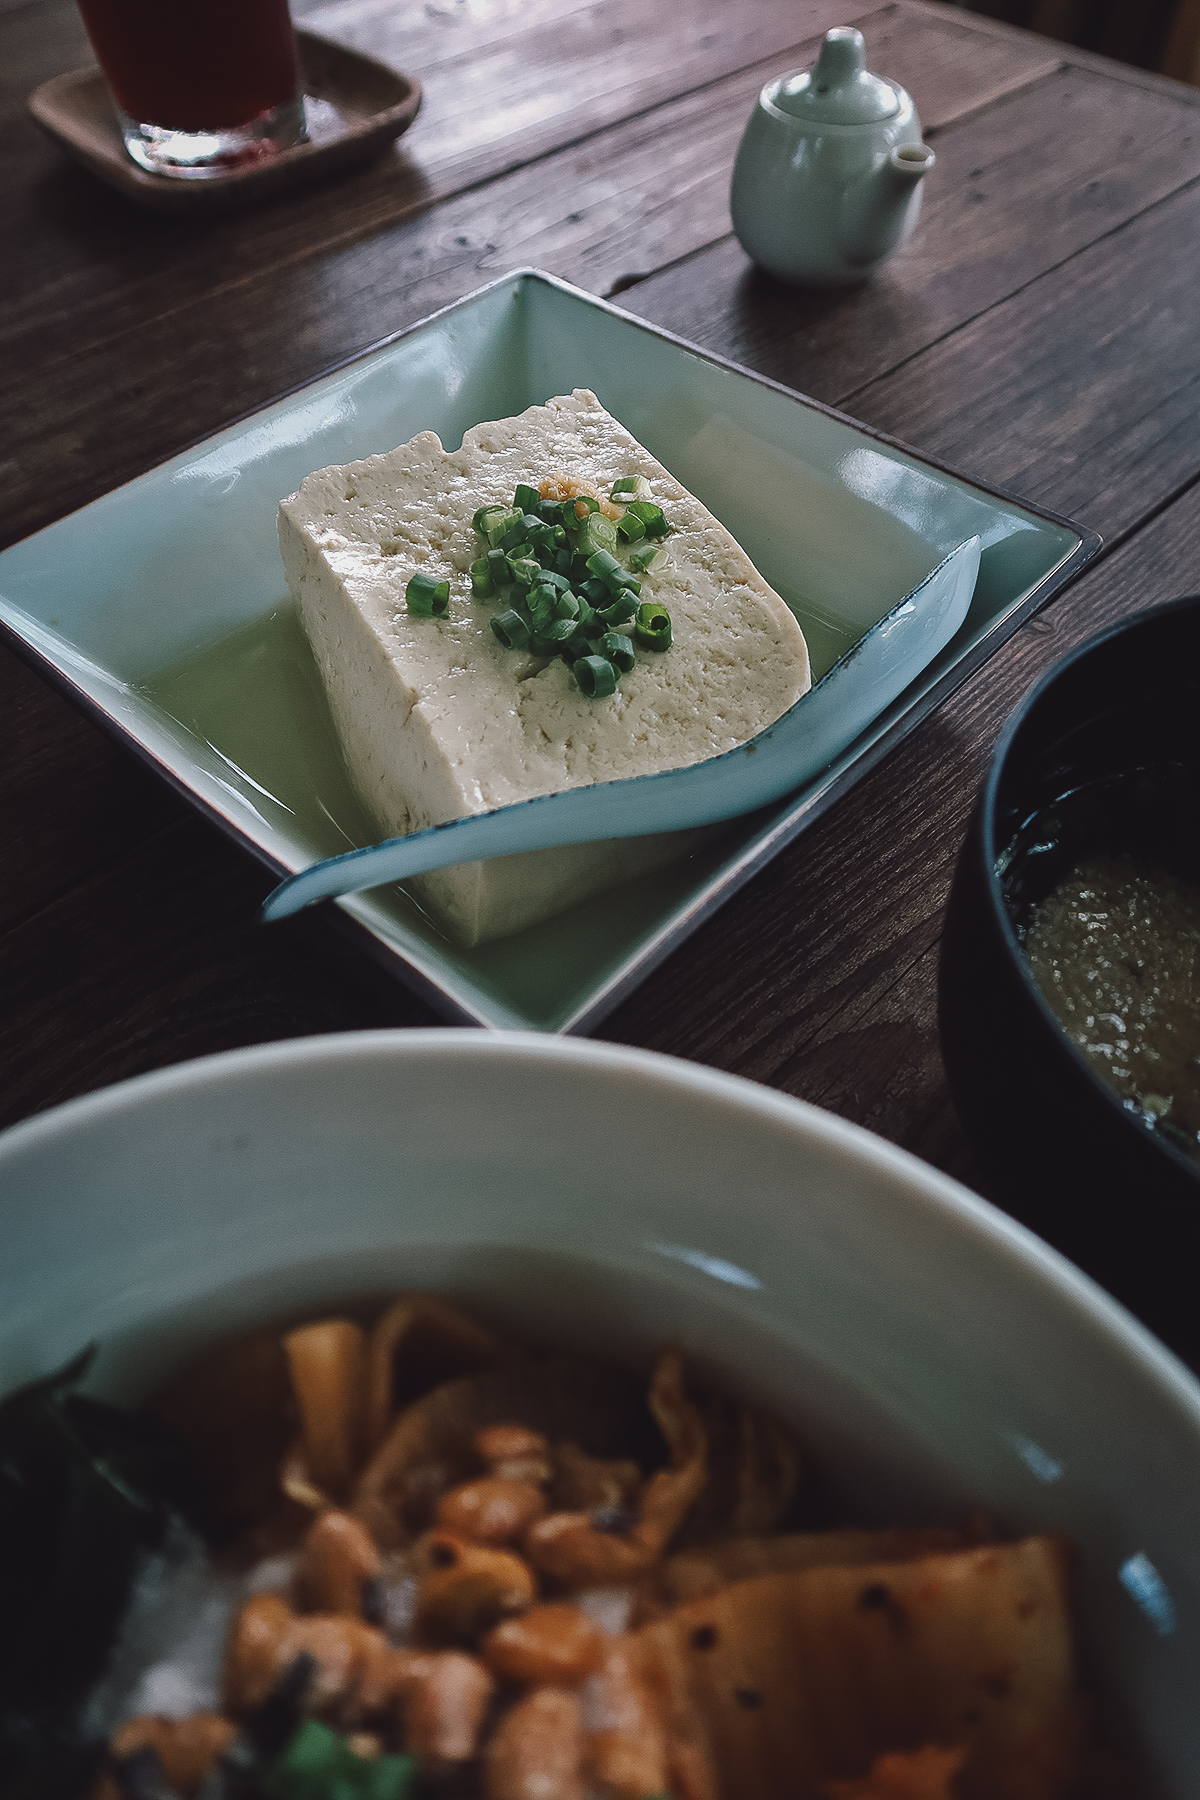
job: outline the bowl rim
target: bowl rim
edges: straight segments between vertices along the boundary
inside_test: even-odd
[[[570,1064],[637,1075],[639,1081],[771,1122],[874,1172],[903,1193],[903,1202],[933,1217],[950,1236],[986,1252],[1004,1270],[1004,1280],[1039,1291],[1077,1332],[1098,1334],[1131,1365],[1138,1379],[1149,1383],[1200,1439],[1200,1378],[1107,1291],[1027,1227],[941,1171],[868,1130],[815,1105],[746,1078],[658,1052],[576,1038],[549,1037],[539,1032],[430,1027],[334,1033],[247,1046],[153,1070],[62,1103],[0,1132],[0,1183],[9,1165],[62,1139],[137,1112],[145,1105],[299,1068],[437,1058],[460,1063],[493,1058],[551,1065]]]
[[[1014,742],[1036,706],[1055,684],[1091,655],[1121,637],[1191,609],[1200,609],[1200,594],[1188,594],[1142,610],[1099,631],[1071,649],[1046,670],[1007,717],[995,745],[980,792],[978,849],[985,893],[999,927],[1001,945],[1024,990],[1029,994],[1043,1025],[1099,1097],[1112,1123],[1132,1142],[1149,1144],[1200,1189],[1200,1165],[1166,1138],[1149,1129],[1096,1074],[1088,1060],[1069,1038],[1034,978],[1027,957],[1018,940],[997,872],[996,823],[999,790]]]

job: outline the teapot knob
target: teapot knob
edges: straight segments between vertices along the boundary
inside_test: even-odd
[[[835,27],[826,33],[811,79],[811,89],[819,95],[852,82],[865,68],[865,41],[862,33],[854,27]]]

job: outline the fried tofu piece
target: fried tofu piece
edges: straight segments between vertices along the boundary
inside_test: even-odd
[[[832,1781],[826,1785],[829,1800],[954,1800],[953,1781],[962,1765],[964,1754],[961,1748],[946,1750],[933,1744],[916,1751],[889,1753],[877,1759],[869,1774],[861,1780]]]
[[[694,1600],[713,1593],[729,1583],[766,1575],[815,1568],[912,1561],[931,1554],[963,1548],[967,1540],[964,1533],[955,1529],[898,1527],[871,1530],[847,1528],[819,1532],[730,1537],[672,1555],[663,1565],[660,1579],[662,1598],[672,1604]]]
[[[746,1800],[826,1800],[828,1781],[864,1778],[880,1755],[935,1745],[965,1749],[957,1790],[960,1800],[1056,1800],[1068,1792],[1077,1760],[1080,1725],[1068,1607],[1069,1549],[1061,1539],[1040,1537],[894,1563],[814,1568],[742,1581],[682,1607],[637,1633],[644,1669],[661,1694],[675,1733],[703,1744],[719,1791]]]

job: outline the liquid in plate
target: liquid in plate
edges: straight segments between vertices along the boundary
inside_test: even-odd
[[[230,772],[247,802],[311,851],[315,860],[374,843],[379,836],[351,784],[325,693],[295,602],[288,599],[246,626],[172,664],[139,684],[142,695],[210,748]],[[799,619],[808,643],[814,684],[862,634],[846,621],[789,595],[785,597]]]

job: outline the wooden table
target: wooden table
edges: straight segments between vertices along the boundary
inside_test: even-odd
[[[730,232],[727,195],[732,156],[756,92],[770,75],[811,62],[821,32],[849,17],[829,0],[296,0],[297,21],[388,59],[426,84],[423,113],[392,155],[353,176],[239,217],[199,225],[141,211],[72,167],[26,117],[25,96],[40,81],[90,59],[70,0],[33,0],[0,15],[4,160],[0,463],[2,542],[22,537],[360,348],[514,266],[537,264],[711,349],[868,420],[973,475],[1075,518],[1107,539],[1101,558],[844,800],[670,958],[608,1021],[603,1035],[732,1070],[834,1110],[972,1182],[971,1156],[949,1102],[935,1034],[936,969],[942,910],[971,801],[1002,720],[1040,671],[1100,625],[1193,587],[1200,540],[1200,93],[938,5],[902,0],[858,12],[872,66],[909,87],[939,157],[918,235],[871,281],[850,291],[797,294],[754,272]],[[8,653],[0,650],[0,990],[0,1125],[142,1070],[241,1044],[331,1030],[435,1023],[427,1009],[312,916],[263,932],[256,913],[270,879]]]

